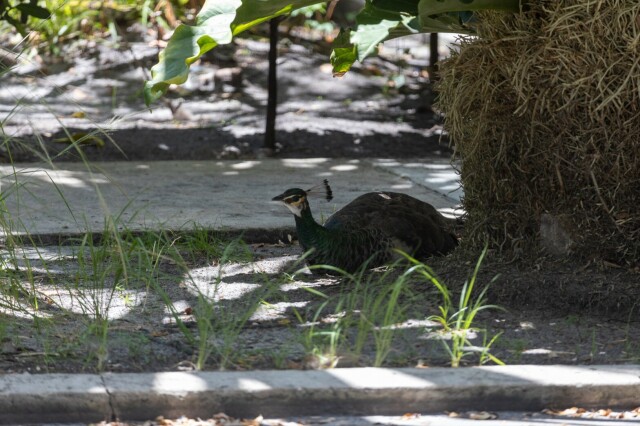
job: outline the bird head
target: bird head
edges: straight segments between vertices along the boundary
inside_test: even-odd
[[[272,201],[276,201],[281,202],[295,215],[301,218],[303,210],[309,209],[307,198],[307,192],[299,188],[292,188],[287,190],[283,193],[273,198]]]
[[[302,217],[302,212],[309,209],[309,205],[307,199],[308,195],[313,195],[318,192],[323,194],[323,197],[329,202],[333,197],[332,191],[326,179],[325,179],[322,184],[305,191],[305,190],[298,188],[292,188],[273,198],[272,201],[282,202],[292,213],[298,217]]]

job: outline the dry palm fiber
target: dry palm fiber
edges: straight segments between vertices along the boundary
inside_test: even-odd
[[[462,164],[461,177],[465,191],[464,205],[468,213],[466,242],[475,247],[488,240],[492,246],[514,253],[536,246],[541,215],[549,213],[560,219],[573,241],[573,250],[578,253],[624,263],[636,263],[640,257],[640,2],[636,0],[569,0],[531,2],[527,11],[517,14],[486,13],[481,16],[478,38],[461,39],[460,51],[441,65],[439,108],[445,113],[445,124]]]

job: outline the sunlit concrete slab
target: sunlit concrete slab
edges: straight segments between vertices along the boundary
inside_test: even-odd
[[[221,412],[239,418],[310,416],[360,416],[401,415],[405,413],[438,413],[469,410],[488,411],[538,411],[551,407],[567,407],[636,408],[640,392],[640,366],[627,365],[611,366],[527,366],[516,365],[464,368],[394,369],[364,368],[300,371],[199,372],[171,372],[128,374],[107,373],[102,375],[9,375],[0,377],[0,423],[85,421],[97,421],[101,419],[146,420],[161,415],[168,419],[184,415],[194,418],[206,418]],[[464,424],[450,418],[445,424]]]
[[[321,221],[362,193],[379,190],[404,192],[430,203],[445,212],[451,212],[459,202],[458,195],[446,192],[449,185],[454,185],[455,173],[449,163],[428,159],[404,163],[391,160],[366,160],[311,158],[307,159],[263,159],[247,161],[200,161],[122,162],[93,163],[89,166],[81,163],[35,164],[0,165],[2,193],[11,222],[4,228],[14,234],[66,234],[90,231],[101,232],[108,228],[136,230],[153,229],[189,230],[196,226],[222,230],[275,229],[292,228],[293,222],[290,213],[281,206],[270,202],[271,198],[292,187],[310,188],[328,178],[333,189],[334,199],[329,203],[319,195],[310,201],[316,220]]]
[[[380,159],[371,161],[374,167],[388,171],[409,181],[416,185],[422,186],[430,189],[450,199],[458,204],[463,196],[463,191],[460,181],[460,176],[455,167],[450,160],[437,158],[422,160],[408,160]]]

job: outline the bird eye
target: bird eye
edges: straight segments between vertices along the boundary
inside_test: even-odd
[[[294,203],[299,201],[300,200],[300,196],[299,195],[296,195],[288,197],[287,201],[291,203]]]

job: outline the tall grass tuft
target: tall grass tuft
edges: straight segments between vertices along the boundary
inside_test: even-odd
[[[438,323],[442,326],[440,339],[450,357],[451,367],[459,367],[462,359],[474,353],[480,353],[480,364],[490,361],[502,365],[502,361],[489,352],[492,345],[498,339],[499,334],[491,337],[487,342],[485,330],[480,330],[473,325],[478,313],[487,309],[502,309],[501,307],[487,303],[486,294],[490,284],[497,279],[497,275],[479,294],[474,294],[474,289],[478,273],[487,251],[486,246],[477,261],[473,272],[462,288],[457,307],[454,303],[451,290],[443,283],[437,279],[431,268],[418,260],[404,253],[401,254],[414,265],[404,273],[407,274],[417,274],[435,287],[442,297],[442,302],[439,306],[439,314],[432,315],[427,318]],[[483,346],[474,346],[470,340],[470,333],[480,331],[485,335]]]

